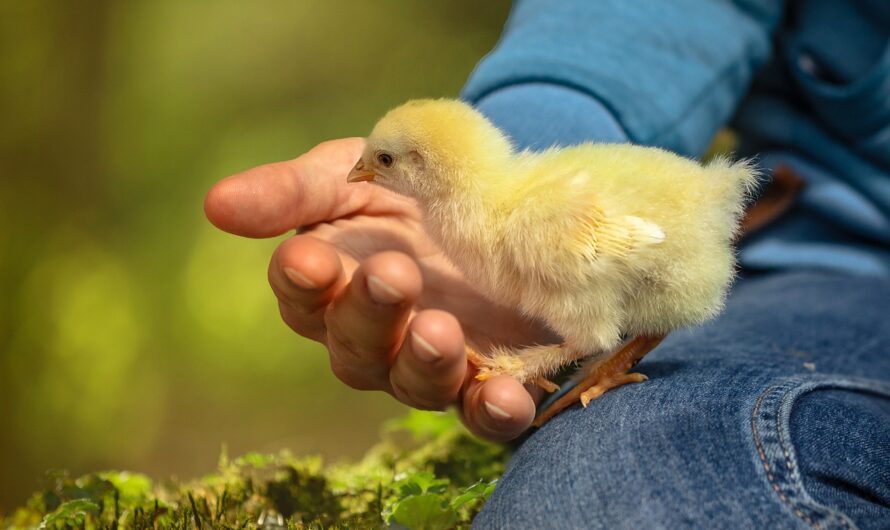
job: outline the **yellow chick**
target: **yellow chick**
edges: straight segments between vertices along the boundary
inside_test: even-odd
[[[480,292],[492,300],[544,321],[565,340],[559,344],[497,349],[484,355],[473,355],[481,379],[504,373],[553,391],[556,387],[547,378],[564,366],[588,357],[588,376],[569,399],[581,398],[584,403],[621,384],[645,380],[645,376],[626,372],[670,330],[703,322],[720,312],[736,266],[732,245],[747,196],[758,178],[750,163],[716,159],[706,166],[661,149],[623,144],[587,144],[538,152],[516,151],[504,134],[471,106],[456,100],[416,100],[389,111],[374,127],[362,156],[348,177],[349,182],[367,181],[415,199],[423,213],[425,227],[453,263]],[[633,339],[615,353],[625,337]]]

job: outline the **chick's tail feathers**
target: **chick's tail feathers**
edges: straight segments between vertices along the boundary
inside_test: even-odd
[[[762,179],[762,175],[754,159],[743,159],[734,161],[727,156],[721,155],[712,159],[704,168],[715,177],[715,186],[720,192],[720,196],[724,211],[730,213],[736,221],[740,220],[744,214],[745,208],[760,186]]]
[[[724,223],[714,223],[718,226],[722,224],[730,229],[726,236],[733,239],[739,236],[741,221],[745,214],[745,210],[754,197],[761,182],[761,173],[753,159],[733,160],[726,156],[716,156],[705,167],[705,171],[714,178],[714,188],[717,192],[715,205],[718,209],[712,213],[724,219]],[[731,218],[731,223],[725,223],[726,216]]]

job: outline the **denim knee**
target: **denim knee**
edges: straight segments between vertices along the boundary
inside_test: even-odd
[[[722,392],[721,384],[735,388],[750,375],[739,369],[735,382],[733,376],[705,378],[696,384],[678,384],[655,378],[644,384],[618,389],[600,398],[585,409],[578,407],[566,411],[530,437],[517,451],[498,487],[474,524],[474,528],[532,529],[713,528],[785,528],[797,521],[780,506],[756,465],[751,432],[751,409],[758,390],[752,388],[743,394]]]
[[[707,379],[699,388],[681,384],[672,388],[620,389],[587,409],[573,408],[530,438],[517,452],[498,488],[475,522],[473,528],[598,528],[609,529],[632,528],[886,528],[890,480],[890,426],[887,397],[890,391],[875,381],[806,374],[753,383],[744,392],[722,393],[716,379]],[[728,386],[741,388],[726,372]],[[739,380],[749,377],[740,367]]]

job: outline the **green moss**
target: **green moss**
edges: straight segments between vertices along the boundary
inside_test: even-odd
[[[0,521],[1,528],[268,528],[318,529],[327,528],[383,528],[388,527],[433,530],[468,527],[504,469],[507,453],[504,447],[479,441],[466,432],[452,414],[412,412],[406,417],[387,423],[381,440],[359,462],[326,465],[317,457],[297,457],[287,452],[271,455],[252,453],[230,460],[224,452],[215,473],[195,481],[156,483],[144,475],[127,472],[101,472],[73,478],[62,473],[53,475],[48,489],[33,495],[26,505]]]

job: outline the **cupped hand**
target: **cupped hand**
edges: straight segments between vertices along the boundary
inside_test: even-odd
[[[504,375],[481,382],[474,379],[475,369],[466,359],[465,344],[483,349],[492,344],[527,344],[546,341],[548,331],[515,312],[494,304],[477,293],[426,234],[418,208],[412,200],[368,183],[346,184],[346,175],[361,155],[363,139],[354,138],[324,142],[295,160],[261,166],[227,178],[214,185],[205,199],[205,212],[214,225],[230,233],[250,237],[272,237],[297,228],[298,234],[281,243],[273,256],[267,273],[283,319],[296,333],[325,344],[329,352],[332,372],[343,382],[356,389],[386,391],[404,403],[417,408],[439,410],[455,404],[468,428],[479,436],[498,441],[513,439],[529,427],[534,417],[537,392]]]

